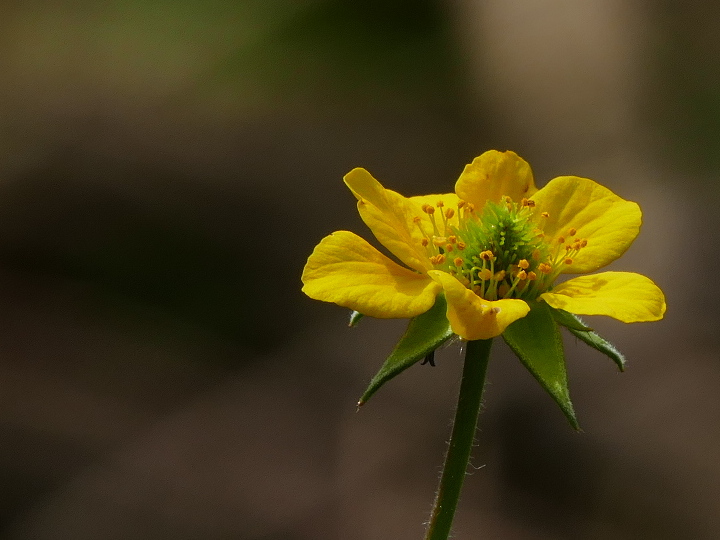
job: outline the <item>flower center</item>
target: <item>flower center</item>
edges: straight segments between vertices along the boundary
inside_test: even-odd
[[[423,232],[422,244],[432,265],[457,277],[459,281],[484,299],[519,298],[532,300],[550,288],[565,265],[572,264],[573,257],[587,245],[587,240],[576,237],[577,230],[570,228],[565,235],[549,238],[543,231],[543,224],[549,216],[546,212],[536,213],[534,200],[523,199],[519,204],[506,197],[498,203],[488,202],[479,214],[471,203],[459,200],[457,209],[446,207],[441,200],[434,206],[425,203],[422,208],[432,224],[432,234],[422,226],[428,223],[416,216],[415,221]]]

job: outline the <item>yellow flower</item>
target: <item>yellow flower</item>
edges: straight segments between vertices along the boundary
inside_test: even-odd
[[[447,317],[454,332],[466,340],[488,339],[502,334],[511,323],[526,316],[530,309],[528,302],[543,301],[553,307],[581,315],[606,315],[624,322],[654,321],[662,318],[666,308],[663,292],[647,277],[630,272],[605,272],[573,278],[554,286],[559,274],[584,274],[598,270],[621,256],[637,236],[642,221],[639,205],[626,201],[592,180],[571,176],[556,177],[540,190],[536,189],[529,164],[512,152],[487,151],[465,167],[455,186],[455,193],[407,198],[384,187],[365,170],[357,167],[345,176],[344,181],[358,200],[358,211],[379,242],[406,266],[398,265],[351,231],[338,231],[323,239],[310,256],[302,274],[303,291],[312,298],[335,303],[369,316],[384,318],[411,318],[430,310],[441,291],[447,300]]]

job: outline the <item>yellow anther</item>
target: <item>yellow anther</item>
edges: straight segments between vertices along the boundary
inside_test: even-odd
[[[466,243],[462,242],[457,242],[457,248],[460,250],[464,250],[466,247]]]
[[[446,258],[443,254],[439,254],[433,256],[429,258],[430,262],[434,265],[439,265],[444,263],[446,259]]]
[[[502,281],[505,277],[506,275],[506,271],[504,270],[502,270],[498,272],[493,276],[494,280],[498,281]]]
[[[481,270],[478,274],[479,279],[484,280],[482,281],[490,280],[493,276],[492,272],[488,269],[486,268]]]
[[[538,270],[544,274],[550,274],[552,270],[552,266],[546,263],[540,263],[538,267]]]
[[[475,205],[471,203],[466,203],[466,206],[469,212],[474,212],[475,208]]]
[[[457,267],[462,267],[464,264],[463,258],[457,257],[453,260],[454,265]]]
[[[421,219],[419,216],[415,216],[414,218],[413,216],[413,222],[417,224],[420,223]]]
[[[523,198],[521,201],[521,205],[524,207],[531,207],[529,208],[535,207],[536,204],[535,201],[531,200],[532,199]]]
[[[493,253],[493,252],[489,250],[485,250],[480,253],[480,258],[486,261],[494,261],[496,258]]]
[[[527,277],[527,272],[526,274],[525,270],[520,270],[516,275],[520,280],[525,280]]]
[[[507,196],[504,197],[504,202],[507,204],[512,204],[513,201],[511,197]]]
[[[448,243],[448,244],[445,245],[445,250],[446,252],[450,252],[453,251],[454,247],[453,245]]]
[[[434,214],[435,210],[435,208],[428,204],[423,204],[422,206],[422,210],[426,213],[430,215]]]
[[[421,245],[424,247],[427,247],[429,243],[429,240],[427,238],[423,238],[421,241]]]
[[[529,280],[536,280],[537,276],[537,275],[534,271],[530,271],[529,273],[528,271],[527,278]]]
[[[580,242],[580,247],[583,248],[587,246],[587,241],[588,240],[584,239]]]
[[[571,258],[567,258],[564,260],[564,264],[569,265],[573,263],[573,259]]]
[[[543,212],[539,215],[541,215],[541,217],[545,218],[549,218],[549,213],[547,212]]]
[[[445,211],[445,214],[446,218],[450,219],[451,218],[455,215],[455,211],[451,208],[447,208]]]
[[[525,259],[523,259],[518,262],[518,267],[522,269],[522,270],[526,270],[529,266],[529,262]]]
[[[568,236],[575,236],[577,232],[578,231],[574,228],[570,228],[568,232]]]
[[[441,200],[437,202],[436,205],[439,208],[443,208],[444,206],[444,202]]]
[[[452,244],[456,243],[457,239],[456,236],[452,235],[449,235],[447,239],[449,243],[453,243]]]
[[[557,242],[560,244],[566,243],[565,242],[565,237],[561,236],[557,238]]]
[[[444,245],[447,241],[448,240],[444,237],[433,237],[432,241],[435,246],[440,247]]]
[[[467,204],[465,200],[460,199],[457,204],[458,209],[460,209],[464,207]]]

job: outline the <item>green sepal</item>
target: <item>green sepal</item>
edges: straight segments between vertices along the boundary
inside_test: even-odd
[[[625,370],[625,356],[620,352],[609,342],[595,332],[586,332],[578,331],[568,328],[571,333],[591,347],[606,355],[615,362],[621,372]]]
[[[358,406],[362,406],[382,385],[415,363],[434,351],[454,335],[446,316],[447,303],[443,294],[439,294],[432,308],[426,312],[410,320],[406,331],[378,372],[373,378],[358,402]]]
[[[565,327],[569,330],[573,330],[585,332],[590,332],[594,329],[586,326],[580,318],[570,312],[560,309],[554,308],[548,305],[548,306],[553,317],[558,324]]]
[[[356,326],[359,322],[364,316],[365,315],[357,311],[352,311],[350,315],[349,322],[348,326],[352,327]]]
[[[511,324],[502,335],[504,339],[529,371],[557,403],[574,429],[579,430],[579,426],[569,394],[562,339],[559,328],[546,302],[529,302],[531,309],[527,315]]]
[[[560,325],[564,326],[575,336],[591,347],[606,355],[615,362],[621,372],[625,369],[625,356],[620,352],[608,341],[586,326],[578,316],[563,310],[555,309],[550,307],[552,315]]]

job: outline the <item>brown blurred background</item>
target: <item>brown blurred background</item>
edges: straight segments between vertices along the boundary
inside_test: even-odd
[[[611,361],[567,338],[571,391],[584,433],[577,434],[500,340],[495,347],[473,464],[456,521],[457,539],[720,539],[720,422],[719,295],[707,282],[717,258],[720,191],[720,10],[705,2],[523,0],[334,0],[118,0],[57,2],[6,2],[0,10],[0,535],[10,539],[97,539],[400,540],[421,538],[442,460],[462,364],[457,346],[439,352],[436,368],[416,366],[384,387],[359,414],[353,405],[405,326],[404,322],[367,320],[348,330],[346,310],[306,299],[300,292],[300,271],[313,246],[331,230],[350,229],[370,238],[341,179],[354,166],[366,167],[387,186],[408,195],[448,191],[465,163],[489,148],[513,149],[532,164],[538,185],[559,174],[591,177],[644,208],[644,229],[629,253],[612,267],[648,274],[665,290],[670,308],[664,322],[635,326],[602,319],[589,321],[628,355],[628,371],[619,375]]]

